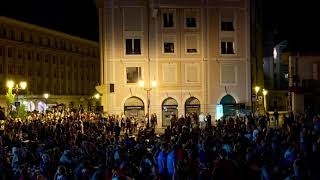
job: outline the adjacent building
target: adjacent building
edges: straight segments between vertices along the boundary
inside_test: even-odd
[[[20,94],[19,98],[24,100],[28,110],[38,109],[42,111],[44,103],[57,104],[63,104],[66,106],[77,106],[82,104],[84,108],[90,107],[92,102],[92,96],[95,91],[95,86],[99,83],[100,79],[99,73],[100,69],[99,52],[99,44],[96,42],[77,37],[13,19],[5,17],[0,17],[0,93],[4,95],[7,91],[6,86],[6,80],[12,80],[16,82],[23,81],[27,81],[27,89]],[[1,106],[5,107],[5,97],[1,96]],[[43,96],[44,92],[50,94],[49,98],[46,101]]]
[[[170,117],[202,112],[209,113],[215,118],[223,109],[224,114],[235,114],[237,109],[251,106],[250,15],[250,0],[244,0],[229,1],[223,0],[207,0],[203,1],[187,0],[141,0],[137,1],[127,0],[98,0],[97,5],[99,12],[101,62],[100,67],[100,85],[96,88],[102,95],[102,104],[105,113],[121,113],[140,119],[148,112],[157,114],[159,127],[170,125]]]
[[[301,112],[310,111],[315,113],[320,111],[320,77],[319,73],[320,67],[320,54],[318,53],[289,52],[286,56],[289,62],[289,94],[290,110],[297,112]]]

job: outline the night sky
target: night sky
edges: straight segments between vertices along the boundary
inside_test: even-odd
[[[96,41],[98,40],[98,17],[97,10],[95,6],[94,0],[1,0],[0,12],[5,16],[14,18],[46,27]],[[269,31],[276,32],[276,41],[280,41],[287,38],[295,46],[302,49],[320,50],[320,46],[318,46],[316,42],[320,40],[320,24],[318,24],[319,20],[316,18],[320,17],[317,2],[307,1],[275,0],[263,0],[264,16],[264,30],[265,32]]]
[[[98,17],[97,10],[95,5],[94,0],[1,0],[0,11],[1,15],[2,15],[42,26],[52,29],[60,31],[78,36],[92,40],[98,41]]]

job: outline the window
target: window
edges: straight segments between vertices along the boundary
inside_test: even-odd
[[[171,28],[175,26],[174,21],[174,12],[165,12],[162,14],[163,18],[163,27],[167,28]]]
[[[190,64],[185,64],[185,77],[186,83],[196,83],[200,82],[200,73],[199,66],[200,68],[199,64],[194,64],[188,63]]]
[[[199,41],[198,35],[194,34],[186,34],[185,36],[186,48],[186,52],[187,54],[198,53]]]
[[[22,50],[18,50],[18,58],[21,59],[22,57]]]
[[[163,64],[162,67],[162,71],[163,81],[166,83],[176,83],[177,81],[177,64],[172,64],[168,63],[170,64]]]
[[[232,64],[221,64],[220,76],[221,84],[235,85],[237,82],[237,69],[236,65]]]
[[[37,53],[37,61],[40,61],[40,57],[41,58],[39,53]]]
[[[197,28],[198,24],[197,26],[197,19],[199,16],[199,10],[197,9],[185,9],[184,11],[185,27],[186,28]]]
[[[14,40],[15,38],[15,34],[14,30],[11,30],[9,39]]]
[[[45,58],[45,62],[48,63],[50,58],[50,55],[46,55]]]
[[[222,21],[221,22],[221,31],[234,31],[233,21],[229,20],[229,21],[224,20]]]
[[[28,50],[27,55],[28,60],[32,59],[31,58],[31,52],[29,51]]]
[[[187,17],[186,20],[186,27],[190,27],[193,28],[197,27],[196,22],[196,18],[194,17]]]
[[[137,83],[141,78],[141,67],[127,67],[126,69],[126,73],[127,79],[126,83]]]
[[[174,43],[172,42],[164,42],[164,53],[174,53]]]
[[[3,56],[3,52],[4,48],[2,47],[0,47],[0,56]]]
[[[14,49],[12,48],[8,48],[8,57],[13,57],[13,55],[14,51],[13,53]]]
[[[139,39],[126,39],[126,53],[127,55],[134,54],[141,54],[141,40]]]
[[[234,47],[234,42],[232,41],[222,41],[221,44],[221,54],[235,54]]]
[[[24,41],[25,37],[24,39],[24,32],[21,32],[20,37],[20,41]]]

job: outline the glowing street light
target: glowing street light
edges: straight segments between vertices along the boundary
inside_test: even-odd
[[[268,93],[269,92],[265,89],[262,90],[262,92],[264,97],[263,101],[264,99],[264,108],[266,112],[267,110],[267,105],[266,100],[266,96]]]
[[[18,96],[19,90],[25,90],[27,87],[27,82],[23,81],[19,82],[21,83],[15,84],[15,82],[11,80],[8,80],[6,84],[8,88],[8,93],[12,94],[12,91],[16,92],[15,93],[14,95],[16,99],[16,102],[19,102],[19,94]],[[17,106],[17,112],[18,110],[19,104],[15,106]]]
[[[268,93],[268,91],[264,89],[263,88],[262,92],[265,97]]]
[[[14,84],[14,81],[10,80],[8,80],[6,84],[8,88],[11,88],[9,89],[13,88]]]
[[[153,80],[152,81],[151,85],[153,89],[154,88],[157,87],[157,81]]]
[[[20,85],[21,89],[24,89],[22,90],[26,89],[27,85],[28,84],[24,81],[20,82]]]
[[[99,98],[100,100],[100,94],[98,93],[97,92],[94,96],[94,98],[98,100]]]
[[[253,89],[255,89],[255,93],[258,94],[258,93],[260,89],[260,88],[261,87],[257,86]]]
[[[46,93],[42,95],[45,97],[43,98],[48,99],[49,98],[49,94],[47,93]]]
[[[138,84],[139,84],[140,87],[144,87],[144,81],[143,80],[139,80]]]
[[[147,88],[146,86],[145,88],[145,84],[143,80],[139,80],[138,85],[142,88],[147,92],[147,112],[148,118],[147,116],[148,121],[147,123],[147,127],[149,127],[150,121],[150,92],[153,88],[157,87],[157,81],[153,80],[151,82],[151,88],[149,83]]]

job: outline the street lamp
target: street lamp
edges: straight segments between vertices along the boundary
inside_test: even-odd
[[[151,88],[149,83],[149,87],[144,87],[144,83],[145,84],[143,80],[139,80],[138,84],[139,84],[140,87],[144,89],[147,93],[147,117],[148,121],[147,124],[147,128],[149,128],[150,122],[150,92],[153,88],[157,87],[157,81],[153,80],[151,82]]]
[[[268,93],[269,92],[265,89],[262,90],[262,92],[264,97],[263,101],[264,99],[264,106],[266,112],[267,110],[267,105],[266,100],[266,96]]]
[[[48,99],[49,98],[49,94],[47,93],[46,93],[43,95],[45,99]]]
[[[45,113],[48,108],[47,101],[48,97],[49,99],[49,94],[48,93],[44,93],[43,96],[45,99],[45,110],[44,111]]]
[[[25,90],[27,86],[27,82],[23,81],[22,80],[19,84],[15,84],[14,81],[10,80],[8,80],[6,84],[9,89],[10,90],[14,90],[15,92],[15,94],[18,102],[18,94],[19,90]]]
[[[94,96],[95,99],[99,100],[100,98],[100,94],[96,93]]]
[[[258,108],[258,93],[260,89],[260,87],[259,86],[255,86],[254,88],[256,97],[256,103],[255,101],[256,107],[255,109],[257,112]]]
[[[99,93],[97,93],[93,96],[96,100],[95,110],[98,111],[98,102],[100,98],[101,97]],[[100,111],[100,110],[99,109],[99,111]]]

